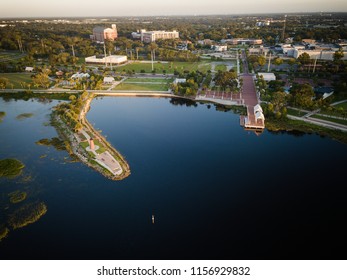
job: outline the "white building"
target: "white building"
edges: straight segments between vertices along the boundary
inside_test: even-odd
[[[115,77],[104,77],[103,82],[105,84],[111,84],[115,81],[114,78]]]
[[[95,63],[102,64],[106,63],[117,64],[121,64],[127,62],[127,56],[117,55],[116,55],[97,57],[94,55],[95,56],[86,57],[85,60],[86,63]]]
[[[276,80],[276,77],[274,73],[260,72],[259,71],[258,75],[263,77],[263,79],[267,82]]]
[[[77,79],[88,78],[91,76],[87,73],[81,73],[79,72],[74,74],[70,77],[73,79]]]
[[[33,72],[34,71],[34,67],[26,67],[25,70],[27,72]]]
[[[256,120],[259,120],[260,119],[264,121],[265,119],[262,108],[258,103],[257,105],[255,105],[253,109],[254,109],[254,113]]]
[[[333,57],[336,50],[330,49],[332,50],[318,50],[320,49],[313,50],[299,49],[295,49],[294,52],[294,58],[298,58],[301,54],[306,53],[310,56],[311,59],[328,60],[333,60]],[[347,58],[346,53],[342,59],[343,60],[347,60]]]
[[[186,82],[186,79],[184,78],[176,78],[173,82],[173,84],[184,83]]]
[[[218,52],[228,51],[227,50],[227,45],[212,45],[211,48],[212,49]]]
[[[175,31],[177,30],[169,31],[147,31],[144,29],[142,29],[140,33],[141,37],[141,41],[148,43],[154,42],[159,39],[164,39],[162,40],[169,39],[174,39],[179,38],[179,32]]]

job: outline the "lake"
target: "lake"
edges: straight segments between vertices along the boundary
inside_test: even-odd
[[[51,146],[41,146],[34,143],[40,139],[57,137],[57,132],[49,123],[50,110],[59,101],[45,102],[36,100],[22,101],[0,99],[0,110],[7,113],[0,125],[0,158],[16,158],[26,165],[21,175],[14,179],[0,178],[0,224],[10,229],[9,235],[0,242],[0,259],[293,259],[344,259],[347,246],[347,233],[345,229],[347,192],[344,182],[346,169],[347,146],[331,139],[313,134],[279,132],[274,134],[266,130],[260,135],[244,130],[239,123],[239,116],[231,111],[216,110],[215,105],[187,103],[176,99],[160,98],[98,97],[92,103],[87,118],[128,161],[132,175],[121,181],[112,181],[79,162],[72,162],[67,152],[58,150]],[[14,231],[9,225],[10,219],[22,206],[44,202],[48,212],[35,222]],[[27,197],[24,201],[14,204],[9,201],[9,193],[17,190],[27,192]],[[17,115],[31,113],[30,117],[17,119]],[[152,224],[152,214],[156,220]]]

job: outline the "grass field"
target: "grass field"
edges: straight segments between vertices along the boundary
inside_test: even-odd
[[[215,71],[220,71],[218,70],[222,71],[226,71],[227,70],[227,66],[223,64],[219,65],[216,65],[215,67]]]
[[[169,87],[167,84],[134,84],[128,83],[126,84],[122,83],[114,88],[114,90],[124,90],[128,91],[132,90],[137,91],[167,91]]]
[[[287,108],[287,113],[290,115],[301,117],[307,114],[307,112],[301,111],[298,109]]]
[[[0,51],[0,62],[5,62],[16,61],[25,56],[27,54],[23,54],[19,52],[2,51]]]
[[[32,74],[26,73],[0,73],[0,77],[3,78],[7,78],[9,81],[10,84],[9,85],[8,84],[6,88],[8,89],[12,89],[12,86],[10,85],[13,84],[13,88],[16,89],[22,89],[21,82],[30,83],[32,82],[31,75]]]
[[[342,119],[330,118],[325,116],[317,115],[312,115],[311,117],[313,118],[325,120],[336,123],[344,125],[347,125],[347,120]]]
[[[347,100],[346,102],[335,105],[334,107],[339,108],[341,107],[342,108],[346,111],[347,109]]]
[[[133,77],[135,78],[130,78],[126,79],[123,83],[134,83],[132,82],[140,83],[138,82],[147,83],[162,83],[166,84],[166,83],[174,81],[172,80],[174,79],[157,78],[139,78]]]
[[[168,73],[172,74],[176,70],[180,72],[182,72],[186,70],[189,71],[194,71],[199,70],[203,72],[205,72],[210,69],[210,66],[206,65],[206,61],[203,61],[199,62],[174,62],[162,63],[158,62],[154,63],[153,67],[156,71],[156,73],[163,73],[163,69],[164,70]],[[128,71],[128,70],[133,71],[133,69],[136,73],[140,73],[142,69],[143,70],[147,73],[151,73],[152,71],[152,64],[150,63],[145,63],[136,62],[122,66],[119,66],[115,69],[117,72]]]

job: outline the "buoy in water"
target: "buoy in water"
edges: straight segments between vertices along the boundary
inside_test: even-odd
[[[155,218],[153,214],[152,216],[152,224],[156,223],[155,222]]]

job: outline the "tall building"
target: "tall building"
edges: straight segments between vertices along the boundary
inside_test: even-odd
[[[112,24],[112,28],[97,27],[93,28],[93,35],[90,36],[92,40],[99,42],[104,42],[105,40],[109,40],[114,41],[117,37],[118,36],[117,31],[116,24]]]
[[[147,31],[144,29],[142,29],[140,33],[141,35],[141,41],[148,43],[154,42],[159,39],[174,39],[179,38],[179,32],[175,31],[177,30],[169,31]]]

